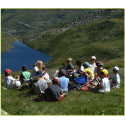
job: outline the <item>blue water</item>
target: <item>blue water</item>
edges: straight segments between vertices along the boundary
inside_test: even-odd
[[[13,71],[18,71],[22,69],[22,65],[27,65],[28,69],[31,70],[32,70],[33,66],[36,62],[38,60],[42,60],[44,64],[50,60],[51,60],[51,58],[47,53],[36,50],[33,49],[29,47],[22,43],[22,42],[19,41],[17,42],[12,43],[13,48],[12,48],[9,50],[5,52],[2,52],[1,55],[1,73],[3,74],[5,69],[11,69]]]

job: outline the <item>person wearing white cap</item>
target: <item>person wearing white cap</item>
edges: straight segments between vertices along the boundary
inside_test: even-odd
[[[112,79],[111,86],[111,87],[116,88],[120,88],[120,77],[118,73],[119,69],[116,65],[114,68],[113,66],[113,78],[108,78],[111,79]]]
[[[96,57],[95,56],[91,56],[91,58],[90,69],[91,67],[94,73],[95,68],[97,67],[95,61],[96,63]]]

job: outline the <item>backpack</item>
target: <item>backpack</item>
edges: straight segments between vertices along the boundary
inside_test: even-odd
[[[74,81],[76,84],[81,83],[79,84],[84,85],[87,81],[86,77],[84,76],[76,78],[75,77]]]

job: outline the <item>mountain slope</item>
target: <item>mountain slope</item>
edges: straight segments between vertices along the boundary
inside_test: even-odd
[[[75,61],[79,59],[84,62],[86,61],[90,61],[90,57],[94,54],[97,58],[97,60],[101,60],[103,62],[108,62],[115,59],[116,63],[112,63],[113,65],[117,65],[121,67],[125,66],[124,65],[123,61],[124,55],[124,22],[123,13],[121,14],[120,12],[119,17],[117,14],[117,18],[113,18],[105,20],[100,20],[74,27],[62,32],[57,32],[47,33],[42,36],[42,38],[38,38],[37,34],[35,35],[37,36],[32,39],[28,38],[22,40],[24,43],[33,48],[46,52],[52,56],[52,60],[47,63],[46,65],[50,67],[60,67],[63,61],[67,62],[66,61],[66,60],[69,56],[75,60],[73,62],[75,66]],[[110,68],[112,67],[107,67]]]
[[[75,19],[82,14],[92,11],[88,9],[53,9],[2,9],[1,12],[1,22],[2,32],[5,32],[10,33],[15,36],[20,38],[21,39],[28,36],[29,35],[34,34],[34,33],[49,27],[53,25],[57,25],[59,23],[69,22]]]

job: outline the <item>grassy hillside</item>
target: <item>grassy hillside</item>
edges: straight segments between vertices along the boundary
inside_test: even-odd
[[[2,88],[4,85],[4,75],[2,75],[1,80],[1,107],[11,115],[124,115],[124,83],[122,78],[120,85],[120,89],[112,88],[110,93],[100,94],[102,93],[95,93],[88,91],[83,92],[81,91],[69,91],[68,94],[69,96],[63,98],[63,100],[59,102],[37,102],[29,101],[30,96],[27,96],[28,91],[29,93],[29,88],[22,90],[21,89],[15,90],[6,90]],[[13,75],[14,76],[21,73],[21,71],[16,72],[12,73]],[[38,96],[36,95],[32,96],[31,97],[35,98]],[[51,70],[49,70],[48,73],[50,74]]]
[[[106,20],[102,20],[78,26],[65,31],[60,33],[54,33],[56,34],[51,33],[47,33],[40,38],[31,42],[25,41],[24,43],[33,48],[36,49],[47,52],[51,57],[52,55],[52,60],[47,63],[46,65],[52,68],[53,67],[58,67],[62,66],[62,62],[66,62],[66,59],[69,57],[73,58],[73,64],[79,59],[84,62],[86,61],[90,61],[90,57],[94,54],[97,58],[97,60],[101,60],[103,62],[111,62],[106,64],[105,67],[110,68],[115,65],[119,66],[120,67],[124,67],[124,59],[123,61],[124,55],[124,19],[122,18],[111,18],[113,19]],[[115,58],[115,62],[113,64],[112,60],[114,60]]]
[[[2,9],[1,12],[1,26],[2,32],[10,33],[20,39],[24,38],[35,33],[49,28],[49,29],[54,27],[59,28],[64,28],[64,27],[68,28],[75,27],[79,25],[84,24],[91,22],[93,22],[99,20],[105,20],[116,17],[120,17],[124,15],[124,10],[122,9]]]
[[[17,41],[17,38],[13,37],[13,36],[2,33],[1,34],[1,52],[6,51],[13,47],[11,44],[13,42]]]
[[[51,26],[54,26],[58,24],[58,23],[62,23],[69,22],[75,19],[82,14],[92,11],[88,9],[53,9],[2,9],[1,12],[1,22],[2,32],[5,32],[10,33],[20,38],[21,39],[28,36],[29,35],[34,34],[34,33],[47,28]]]

